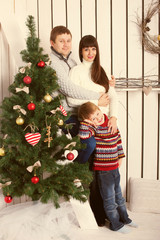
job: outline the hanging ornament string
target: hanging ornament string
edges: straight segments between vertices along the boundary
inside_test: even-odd
[[[48,142],[48,148],[50,148],[50,144],[53,139],[51,136],[51,123],[49,126],[47,123],[47,116],[46,119],[46,125],[47,131],[46,135],[49,137],[45,138],[44,142]]]
[[[31,133],[26,133],[25,136],[26,141],[31,145],[34,146],[39,142],[41,138],[41,134],[39,132],[35,132],[36,127],[38,129],[35,125],[30,124],[28,125],[27,125],[25,129],[24,128],[24,132],[29,126],[31,129]]]
[[[30,124],[26,126],[24,130],[25,131],[29,126],[31,128],[31,132],[34,133],[35,133],[35,129],[39,130],[38,127],[35,126],[35,124]]]

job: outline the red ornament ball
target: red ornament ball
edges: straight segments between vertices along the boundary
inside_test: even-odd
[[[39,177],[35,176],[31,178],[31,182],[35,184],[37,184],[39,181]]]
[[[32,80],[29,76],[25,76],[23,79],[23,82],[26,84],[30,84]]]
[[[6,203],[11,203],[12,201],[12,197],[9,195],[7,195],[7,197],[6,195],[4,199]]]
[[[27,106],[28,109],[32,111],[33,110],[35,110],[35,104],[33,103],[29,103]]]
[[[74,154],[70,152],[70,153],[67,154],[67,159],[69,160],[73,160],[74,158]]]
[[[41,68],[43,68],[45,66],[45,62],[43,61],[39,61],[41,62],[38,62],[37,66]]]

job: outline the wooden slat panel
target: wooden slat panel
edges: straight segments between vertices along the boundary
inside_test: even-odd
[[[142,128],[141,130],[142,122],[142,94],[141,90],[134,92],[128,92],[128,178],[133,177],[141,177],[141,164],[142,142]],[[139,30],[137,25],[135,24],[136,20],[136,16],[135,9],[141,9],[141,2],[135,1],[128,1],[128,78],[138,78],[142,76],[142,48],[139,36]],[[141,12],[137,13],[141,15]]]
[[[32,15],[34,18],[36,26],[36,31],[38,36],[38,23],[37,19],[38,21],[37,10],[38,12],[37,5],[37,1],[30,0],[26,0],[26,8],[27,16],[30,15]]]
[[[147,97],[145,95],[144,100],[144,169],[143,174],[144,178],[148,178],[155,179],[157,178],[157,143],[158,121],[158,116],[157,112],[158,106],[158,99],[157,94],[154,93],[150,93]],[[158,74],[158,55],[156,54],[152,54],[145,51],[144,54],[144,75],[154,75]],[[149,24],[150,30],[149,35],[153,35],[157,34],[158,30],[158,14],[153,17],[152,18],[150,23]],[[145,9],[149,10],[148,9],[150,2],[149,0],[144,1],[145,5]]]
[[[126,0],[123,0],[119,1],[112,1],[112,30],[113,36],[112,34],[113,57],[112,61],[113,67],[113,74],[117,77],[122,76],[120,75],[126,76]],[[120,94],[119,95],[119,100],[120,102],[119,107],[118,124],[122,137],[124,149],[126,153],[126,121],[127,111],[128,111],[126,107],[126,93],[124,92]],[[125,194],[126,182],[126,170],[127,172],[126,166],[127,162],[126,161],[127,158],[125,158],[120,169],[121,175],[121,185],[123,193],[124,196]]]
[[[126,113],[127,109],[126,108],[126,93],[124,92],[117,92],[118,94],[119,103],[118,108],[118,127],[120,131],[122,139],[122,143],[125,154],[126,156]],[[123,196],[127,195],[126,194],[126,158],[124,158],[120,169],[121,177],[121,189],[122,187]]]
[[[27,35],[28,29],[26,27],[26,23],[25,25],[27,16],[27,11],[26,11],[27,9],[26,2],[27,4],[26,0],[15,0],[15,16],[16,18],[22,33],[25,38]]]
[[[82,0],[82,36],[87,35],[89,35],[90,34],[95,36],[95,0]]]
[[[66,4],[65,0],[53,0],[53,10],[52,8],[53,14],[53,26],[62,25],[66,26]]]
[[[105,70],[109,78],[110,78],[111,72],[111,34],[110,30],[111,26],[110,19],[110,1],[100,0],[102,1],[96,1],[98,2],[97,9],[97,38],[99,46],[100,52],[101,64]],[[103,24],[101,23],[105,23],[105,25]]]
[[[0,25],[0,105],[3,99],[2,82],[2,73],[1,75],[2,69],[2,35],[1,22]]]
[[[1,31],[2,35],[2,42],[1,46],[2,48],[1,52],[3,57],[1,73],[1,80],[2,94],[3,98],[9,96],[8,89],[10,81],[9,80],[9,48],[6,37],[3,31],[3,30]]]
[[[40,0],[39,1],[39,37],[41,41],[40,43],[43,48],[45,52],[45,53],[50,53],[50,39],[51,23],[51,1],[49,0],[44,0],[46,1]]]
[[[73,57],[76,61],[77,63],[80,62],[79,59],[79,42],[81,38],[81,34],[80,11],[80,1],[78,0],[69,0],[67,1],[68,13],[67,12],[68,20],[68,27],[72,34],[72,41]],[[73,5],[74,7],[74,12],[73,9]]]
[[[157,143],[158,123],[158,114],[157,110],[158,108],[158,96],[156,93],[152,92],[147,96],[145,96],[145,99],[144,120],[145,118],[144,123],[144,178],[155,179],[157,179]]]

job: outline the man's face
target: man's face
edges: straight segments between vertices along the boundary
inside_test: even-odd
[[[65,34],[58,35],[56,38],[55,42],[51,41],[49,42],[51,42],[51,46],[59,53],[63,55],[65,57],[67,57],[71,50],[72,44],[72,38],[70,34],[65,33]]]

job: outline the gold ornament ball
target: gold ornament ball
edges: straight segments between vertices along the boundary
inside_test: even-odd
[[[22,117],[18,117],[16,120],[16,124],[19,125],[23,125],[24,123],[24,119]]]
[[[61,119],[58,120],[58,125],[61,126],[64,124],[63,120]]]
[[[5,151],[4,148],[0,148],[0,156],[4,156],[5,155]]]
[[[44,97],[44,101],[48,103],[52,101],[52,97],[47,93]]]
[[[159,34],[157,38],[158,40],[159,42],[160,40],[160,36]]]

